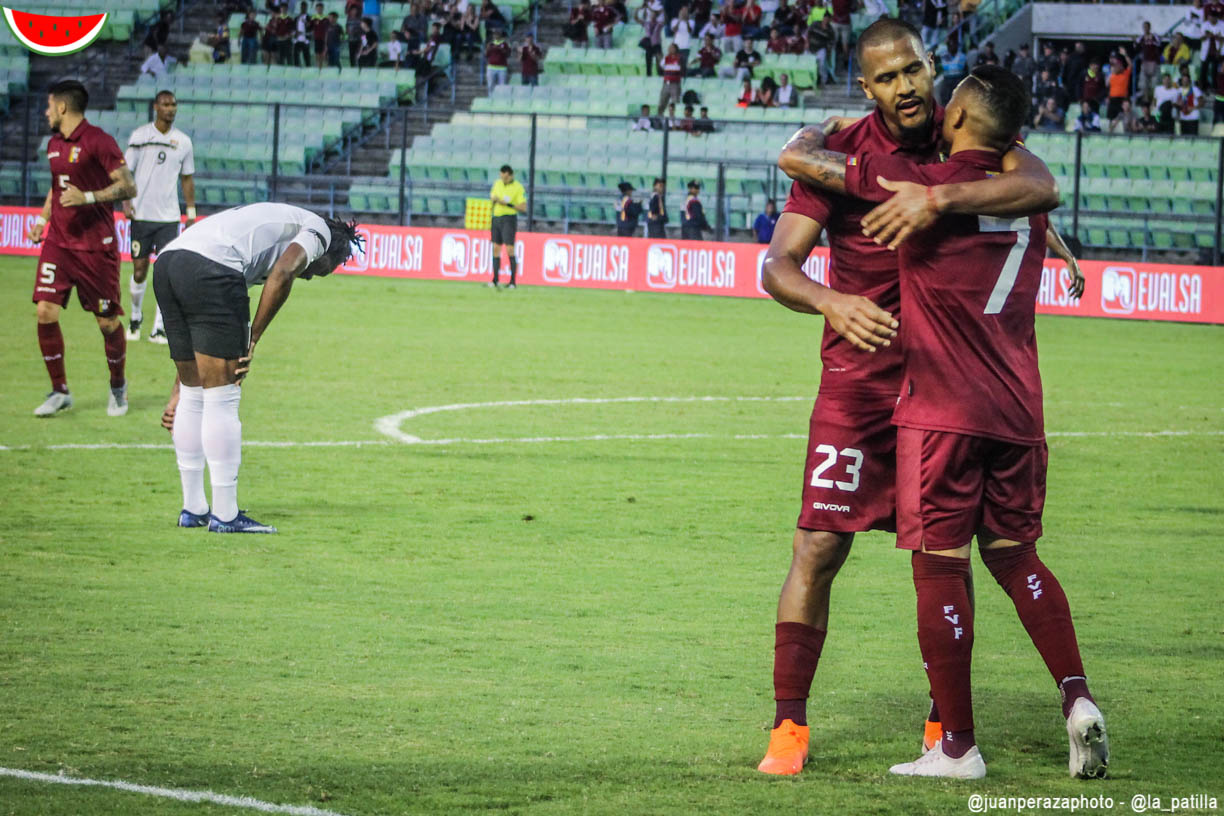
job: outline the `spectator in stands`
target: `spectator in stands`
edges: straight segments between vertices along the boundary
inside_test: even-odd
[[[712,37],[717,43],[721,43],[725,36],[725,25],[722,23],[720,15],[715,14],[708,18],[698,31],[699,38],[703,41],[708,37]]]
[[[978,54],[974,67],[985,64],[998,65],[1000,61],[998,56],[994,48],[993,42],[988,41],[984,45],[982,49]]]
[[[1099,133],[1102,131],[1100,117],[1096,111],[1096,107],[1093,101],[1085,99],[1080,102],[1080,114],[1072,127],[1076,131],[1087,133]]]
[[[150,55],[141,65],[140,74],[150,74],[159,83],[165,83],[169,74],[177,63],[176,59],[168,54],[166,44],[162,43],[157,48],[156,52]]]
[[[347,11],[346,28],[350,67],[357,67],[358,61],[358,55],[361,49],[363,28],[358,8],[349,7]]]
[[[752,105],[759,107],[776,107],[778,102],[776,102],[777,84],[771,76],[766,76],[762,80],[753,98]]]
[[[364,17],[361,21],[361,33],[362,37],[359,45],[358,58],[358,67],[377,67],[379,40],[372,18]]]
[[[1079,87],[1078,101],[1090,101],[1099,105],[1106,95],[1106,82],[1098,60],[1092,59]]]
[[[1063,69],[1060,79],[1063,85],[1071,93],[1078,96],[1084,77],[1089,65],[1089,56],[1083,41],[1076,41],[1072,50],[1063,65]]]
[[[794,87],[790,82],[788,74],[782,73],[779,77],[779,81],[775,96],[777,106],[782,107],[792,107],[795,103],[795,96]]]
[[[385,67],[391,67],[398,70],[407,57],[407,44],[401,31],[393,31],[391,40],[388,44],[388,60],[382,65]]]
[[[151,56],[156,53],[159,47],[167,44],[170,30],[170,24],[173,19],[173,14],[169,11],[163,11],[156,22],[150,25],[143,43],[145,50],[146,57]]]
[[[482,0],[479,13],[487,34],[490,27],[496,27],[504,30],[508,29],[508,22],[496,4],[493,0]]]
[[[837,46],[838,64],[846,64],[849,58],[852,32],[851,21],[851,16],[856,4],[856,0],[830,0],[830,15]]]
[[[231,47],[227,14],[219,14],[217,26],[214,33],[209,39],[209,43],[212,47],[212,57],[214,63],[225,63],[229,61],[231,54]]]
[[[750,37],[755,38],[759,38],[764,30],[762,27],[762,10],[756,0],[745,0],[742,13],[742,35],[746,38]]]
[[[362,17],[370,18],[370,27],[375,33],[376,38],[381,27],[381,0],[362,0]]]
[[[1179,96],[1177,101],[1178,117],[1180,124],[1180,133],[1184,136],[1191,136],[1198,135],[1202,93],[1190,80],[1188,76],[1181,76],[1178,85]]]
[[[475,3],[469,3],[462,13],[459,20],[457,41],[460,48],[466,55],[469,61],[474,59],[475,54],[479,51],[481,43],[481,20],[479,11]],[[488,26],[485,31],[505,31],[500,26]]]
[[[696,120],[694,114],[694,105],[685,105],[682,117],[676,129],[685,133],[699,135],[699,133],[695,133],[695,128]]]
[[[1202,27],[1205,22],[1205,5],[1203,0],[1193,0],[1192,6],[1187,11],[1177,27],[1179,32],[1189,39],[1197,41],[1201,37]]]
[[[790,49],[790,43],[788,39],[782,35],[781,30],[775,26],[770,28],[769,35],[765,46],[766,53],[779,55],[789,53]]]
[[[695,29],[698,33],[699,38],[705,36],[700,33],[705,25],[714,17],[713,12],[713,0],[690,0],[691,14],[694,24]]]
[[[673,41],[679,52],[682,63],[686,66],[686,74],[695,30],[695,25],[689,14],[689,9],[688,5],[681,5],[675,19],[671,21],[670,26]]]
[[[296,67],[310,67],[310,30],[312,24],[306,0],[302,0],[299,11],[294,20],[294,32],[292,42],[292,64]]]
[[[413,0],[409,13],[404,17],[401,27],[409,46],[410,51],[416,51],[427,36],[429,28],[428,4],[423,0]]]
[[[338,13],[334,11],[328,14],[326,29],[326,44],[327,66],[339,69],[341,65],[340,61],[341,45],[343,30],[338,21]]]
[[[278,64],[287,66],[292,64],[293,56],[295,21],[289,11],[289,4],[281,4],[279,13],[275,20],[277,35],[277,58]]]
[[[248,11],[240,26],[240,56],[242,64],[253,65],[259,62],[259,39],[262,27],[257,20],[254,11]]]
[[[761,64],[762,56],[755,48],[754,42],[750,37],[743,40],[743,48],[736,53],[733,65],[722,69],[722,76],[727,77],[733,77],[738,81],[753,77],[753,69]]]
[[[721,46],[724,51],[730,53],[738,52],[743,47],[743,26],[744,0],[727,0],[723,6],[721,16],[724,28]]]
[[[485,49],[487,86],[490,92],[499,85],[508,84],[508,66],[511,49],[504,32],[499,29],[494,29],[489,36],[489,41]]]
[[[806,34],[809,52],[813,54],[816,65],[816,80],[817,84],[833,82],[834,74],[831,68],[831,55],[834,50],[835,39],[830,18],[826,16],[816,24],[808,29]]]
[[[681,224],[681,238],[688,240],[703,240],[703,232],[712,229],[705,217],[703,208],[698,197],[700,192],[701,184],[696,180],[690,180],[687,186],[688,193],[682,213]]]
[[[670,130],[679,130],[681,125],[681,121],[676,112],[676,103],[671,103],[666,107],[665,127]]]
[[[921,35],[924,48],[928,51],[934,51],[939,44],[945,39],[943,33],[946,16],[946,0],[922,0],[922,18]]]
[[[278,39],[276,35],[277,25],[277,15],[270,16],[267,23],[264,27],[261,48],[263,55],[263,59],[265,66],[271,66],[275,61],[279,48]]]
[[[939,102],[946,105],[957,85],[964,79],[968,72],[966,55],[960,50],[959,38],[949,37],[946,41],[944,49],[938,54],[943,73],[938,94]]]
[[[775,200],[770,199],[765,202],[764,212],[759,214],[754,221],[753,230],[756,236],[757,243],[764,244],[769,244],[772,238],[775,227],[779,217]]]
[[[1067,94],[1048,70],[1043,69],[1036,83],[1035,97],[1039,104],[1043,106],[1046,99],[1053,98],[1058,109],[1065,110],[1068,102]]]
[[[744,79],[741,85],[741,89],[738,96],[736,103],[738,107],[745,108],[749,107],[753,102],[755,98],[755,94],[752,87],[752,82],[748,79]]]
[[[660,108],[665,108],[668,104],[679,101],[681,97],[682,80],[684,75],[684,67],[681,62],[678,49],[673,42],[668,47],[667,55],[659,62],[659,70],[662,77],[662,84],[658,104]]]
[[[1140,112],[1134,119],[1134,132],[1147,134],[1159,132],[1159,121],[1153,116],[1150,103],[1145,100],[1140,103]]]
[[[701,106],[699,112],[699,116],[694,125],[694,131],[701,133],[714,133],[716,129],[715,123],[710,119],[708,106]]]
[[[1136,118],[1130,98],[1124,98],[1117,113],[1109,119],[1108,130],[1109,134],[1126,134],[1136,132]]]
[[[1010,66],[1010,70],[1022,80],[1026,89],[1031,92],[1034,86],[1034,78],[1037,72],[1036,61],[1030,56],[1030,45],[1026,42],[1020,45],[1018,54]]]
[[[615,25],[619,20],[619,16],[612,4],[612,0],[598,0],[598,4],[590,12],[595,33],[596,47],[603,49],[610,49],[613,45],[613,33]]]
[[[698,52],[698,67],[689,73],[708,78],[715,77],[717,73],[717,66],[722,57],[723,52],[717,47],[713,34],[706,34],[702,46]]]
[[[1167,64],[1177,66],[1188,65],[1192,58],[1192,52],[1186,43],[1181,31],[1174,33],[1172,41],[1165,48],[1163,54],[1163,61]]]
[[[571,8],[568,22],[563,29],[564,36],[576,46],[587,47],[588,43],[588,25],[590,21],[591,10],[588,0],[581,0],[578,4]]]
[[[1044,131],[1064,131],[1065,115],[1063,109],[1059,107],[1055,98],[1051,96],[1045,98],[1033,121],[1033,128]]]
[[[1215,2],[1205,8],[1206,19],[1202,27],[1200,50],[1200,84],[1202,88],[1212,88],[1217,65],[1224,56],[1224,23],[1220,18],[1220,8]]]
[[[779,0],[778,5],[774,12],[771,25],[779,28],[784,36],[793,36],[800,27],[800,21],[795,7],[789,5],[789,0]]]
[[[1164,74],[1161,78],[1161,84],[1153,91],[1153,100],[1159,123],[1159,133],[1175,133],[1175,123],[1177,116],[1177,108],[1180,96],[1178,88],[1174,85],[1172,75]]]
[[[652,76],[655,68],[660,59],[662,52],[661,46],[664,21],[661,12],[651,9],[644,3],[635,13],[635,19],[642,27],[643,35],[638,44],[644,51],[646,76]]]
[[[1110,63],[1111,69],[1108,79],[1108,98],[1107,117],[1111,122],[1115,119],[1122,108],[1122,102],[1130,98],[1130,85],[1132,73],[1132,64],[1124,48],[1110,56]]]
[[[616,234],[620,237],[631,237],[637,230],[642,210],[642,205],[632,197],[635,189],[629,182],[623,181],[618,184],[621,197],[615,207],[616,213]]]
[[[1051,77],[1058,77],[1060,66],[1059,58],[1052,43],[1046,42],[1042,44],[1041,55],[1037,61],[1037,71],[1047,71]]]
[[[410,56],[409,65],[419,74],[427,76],[432,72],[432,63],[443,41],[442,30],[440,24],[434,23],[431,28],[430,36],[421,47],[417,54]]]
[[[643,104],[640,111],[639,115],[631,125],[630,132],[640,131],[649,132],[653,129],[649,105]],[[660,117],[664,113],[660,108]]]
[[[309,27],[316,67],[322,69],[326,62],[327,40],[327,34],[330,27],[330,21],[325,11],[323,2],[316,2],[315,7],[315,14],[310,18]]]
[[[1134,43],[1139,63],[1138,89],[1141,96],[1150,99],[1156,84],[1156,78],[1159,72],[1162,42],[1160,38],[1152,32],[1150,22],[1144,20],[1142,33],[1136,39]]]
[[[543,51],[536,43],[532,35],[528,33],[519,49],[521,84],[525,86],[538,86],[540,72],[543,59]]]
[[[647,220],[647,238],[666,238],[666,231],[665,226],[669,220],[666,208],[666,183],[665,179],[657,177],[653,180],[653,191],[649,202],[646,216]]]

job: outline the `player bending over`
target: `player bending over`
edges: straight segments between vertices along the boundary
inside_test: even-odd
[[[94,314],[102,334],[110,377],[110,393],[107,410],[109,416],[123,416],[128,409],[125,373],[126,341],[120,319],[119,257],[111,203],[132,198],[138,189],[113,137],[84,119],[89,92],[78,81],[64,80],[50,87],[45,115],[52,132],[47,150],[53,184],[27,236],[33,244],[42,244],[33,295],[36,306],[38,343],[52,384],[52,391],[33,414],[45,418],[72,407],[73,401],[66,381],[65,344],[58,320],[74,286],[82,308]]]
[[[900,345],[893,340],[900,303],[897,255],[862,235],[862,223],[872,205],[795,182],[764,260],[763,284],[776,300],[795,311],[826,316],[821,350],[822,372],[819,394],[812,411],[801,508],[794,537],[792,562],[780,593],[775,634],[774,691],[776,708],[769,748],[758,769],[769,774],[798,774],[807,758],[809,739],[806,704],[828,627],[831,584],[848,555],[856,532],[895,529],[895,431],[890,422],[903,375]],[[934,66],[915,29],[897,19],[883,19],[867,27],[859,41],[860,85],[877,110],[829,137],[830,146],[850,152],[868,149],[931,164],[939,159],[939,127],[944,113],[933,101]],[[1057,203],[1057,186],[1042,162],[1024,151],[1012,151],[1004,158],[1005,173],[990,181],[958,186],[956,205],[999,216],[1045,212]],[[830,252],[829,288],[810,280],[801,270],[824,228],[828,232]],[[803,138],[790,142],[782,155],[782,169],[806,168],[806,144]],[[941,730],[934,707],[928,718],[925,742],[933,744]]]
[[[970,544],[976,534],[984,564],[1007,594],[1060,691],[1070,744],[1069,771],[1073,777],[1104,777],[1107,771],[1108,747],[1104,720],[1088,689],[1067,599],[1058,581],[1036,553],[1045,496],[1047,460],[1035,330],[1035,304],[1045,255],[1046,215],[1003,219],[943,211],[930,229],[914,233],[899,249],[903,320],[901,332],[904,374],[893,422],[897,427],[898,548],[911,550],[920,648],[942,724],[941,740],[917,760],[890,768],[897,775],[982,778],[987,770],[975,741],[970,682],[974,613],[970,597]],[[942,132],[949,157],[945,163],[924,165],[883,152],[809,152],[807,178],[830,191],[880,203],[893,195],[885,179],[925,187],[924,195],[940,200],[939,185],[981,181],[995,175],[1027,116],[1030,94],[1016,75],[994,65],[976,67],[956,88],[944,118]]]
[[[142,307],[151,255],[157,254],[178,236],[180,220],[178,185],[181,180],[187,218],[185,226],[190,227],[196,219],[193,146],[191,139],[173,125],[177,112],[177,100],[172,92],[163,90],[154,99],[155,120],[134,130],[129,138],[125,158],[138,183],[139,192],[133,201],[124,203],[124,212],[130,221],[133,272],[129,287],[132,300],[132,310],[127,339],[139,340],[143,314]],[[150,342],[166,343],[160,308],[158,308],[149,337]]]
[[[321,217],[306,210],[285,204],[259,203],[223,211],[196,224],[166,246],[155,264],[154,288],[163,314],[170,353],[178,372],[173,394],[163,416],[163,425],[171,429],[183,488],[183,508],[177,524],[182,527],[207,527],[210,532],[276,533],[276,528],[260,524],[238,510],[237,481],[241,457],[240,382],[249,372],[257,343],[289,295],[294,280],[328,275],[350,257],[353,243],[359,241],[354,225]],[[248,287],[264,284],[253,323],[249,314]],[[205,462],[210,472],[213,504],[210,511],[202,480]]]

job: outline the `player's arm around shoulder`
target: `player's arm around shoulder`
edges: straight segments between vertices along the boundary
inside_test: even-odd
[[[859,349],[874,352],[877,346],[890,344],[898,325],[891,315],[864,297],[843,294],[811,279],[804,273],[802,267],[816,244],[821,231],[821,223],[795,212],[784,212],[779,218],[763,263],[762,286],[780,304],[800,313],[824,315],[831,328]]]
[[[820,125],[804,127],[795,133],[784,146],[779,156],[778,167],[791,178],[832,192],[845,193],[845,171],[846,155],[825,148],[827,138],[841,126],[841,117],[832,117]]]

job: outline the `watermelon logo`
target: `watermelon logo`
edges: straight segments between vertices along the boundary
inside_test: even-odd
[[[57,16],[29,13],[3,7],[4,18],[16,38],[29,50],[44,56],[63,56],[84,49],[96,40],[101,33],[108,15],[104,13],[80,16]]]

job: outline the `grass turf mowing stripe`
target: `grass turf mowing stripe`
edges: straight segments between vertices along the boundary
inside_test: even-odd
[[[119,780],[101,780],[43,773],[11,768],[0,767],[0,775],[30,781],[66,785],[109,788],[134,793],[193,803],[207,803],[293,816],[344,816],[338,812],[307,806],[276,804],[244,796],[234,796],[207,791],[198,791],[145,785]]]

